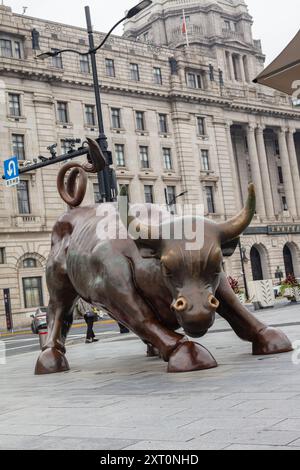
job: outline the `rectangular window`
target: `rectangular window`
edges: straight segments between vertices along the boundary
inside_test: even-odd
[[[86,124],[89,126],[94,126],[96,125],[95,112],[95,106],[91,105],[85,105],[85,114]]]
[[[202,81],[201,76],[202,75],[189,72],[188,74],[187,72],[187,84],[189,88],[200,89],[202,88]]]
[[[71,144],[67,140],[63,139],[61,141],[61,150],[63,155],[67,154],[69,151],[73,150]]]
[[[145,129],[145,119],[144,112],[140,111],[136,111],[136,129],[142,131],[146,130]]]
[[[203,150],[202,148],[201,153],[201,169],[204,171],[210,171],[209,153],[209,151],[207,150]]]
[[[169,148],[163,148],[163,154],[164,164],[164,168],[167,170],[172,170],[173,168],[172,160],[171,149]]]
[[[120,109],[114,108],[111,109],[112,127],[115,129],[120,129],[121,127],[121,113]]]
[[[25,140],[24,135],[17,134],[13,134],[12,137],[12,148],[13,156],[17,157],[19,159],[17,160],[23,161],[26,159],[25,156]]]
[[[20,59],[22,58],[21,47],[21,45],[19,41],[15,41],[14,46],[15,44],[15,58]]]
[[[112,59],[105,59],[106,73],[107,76],[110,77],[115,77],[115,69],[114,60]]]
[[[200,74],[192,73],[193,72],[188,72],[187,75],[187,84],[189,88],[199,89],[203,88],[202,83],[202,78]]]
[[[162,85],[162,75],[161,68],[157,67],[154,67],[153,69],[154,79],[154,83],[158,85]]]
[[[102,203],[102,197],[100,192],[99,185],[98,183],[94,183],[93,186],[94,200],[96,204]]]
[[[0,265],[6,264],[6,254],[5,249],[6,248],[2,247],[0,249]]]
[[[52,66],[56,68],[62,69],[63,67],[62,55],[60,54],[53,57],[52,58]],[[52,52],[56,52],[59,50],[57,49],[51,49]]]
[[[174,186],[167,186],[166,191],[166,202],[171,212],[175,213],[176,211],[176,187]]]
[[[25,308],[35,308],[44,306],[43,298],[42,285],[42,277],[34,277],[32,278],[23,278],[23,284],[24,300]]]
[[[118,167],[125,167],[125,156],[124,145],[122,144],[115,144],[115,149],[116,163]]]
[[[280,154],[279,142],[277,138],[274,141],[274,151],[276,156],[279,156]]]
[[[278,176],[279,182],[280,184],[284,184],[283,176],[282,167],[280,166],[278,166]]]
[[[282,205],[283,211],[288,211],[288,206],[286,196],[282,196]]]
[[[19,117],[21,116],[21,112],[20,95],[11,93],[8,95],[9,99],[9,114],[10,116]]]
[[[58,121],[59,123],[66,124],[68,123],[68,104],[65,102],[59,102],[57,103]]]
[[[214,192],[214,191],[212,186],[206,186],[205,189],[206,192],[207,208],[209,214],[214,214],[215,212]]]
[[[146,185],[144,186],[145,202],[148,203],[153,204],[154,200],[153,195],[153,186],[151,185]]]
[[[229,31],[231,30],[231,25],[230,21],[226,20],[224,22],[225,29]]]
[[[81,55],[80,58],[80,72],[82,73],[89,74],[90,72],[90,61],[89,56],[85,55]]]
[[[168,132],[168,122],[167,115],[165,114],[159,114],[159,129],[160,133],[165,134],[169,133]]]
[[[141,167],[144,169],[148,169],[150,168],[149,155],[148,147],[146,146],[140,146],[139,151],[140,155]]]
[[[29,188],[28,181],[24,180],[21,180],[17,188],[18,204],[19,213],[22,214],[30,214],[30,207],[29,192]]]
[[[13,57],[12,41],[4,39],[0,39],[0,55],[3,57],[9,58]]]
[[[203,117],[197,117],[197,127],[198,135],[202,136],[206,135],[205,118]]]
[[[131,80],[135,81],[139,81],[140,79],[139,68],[138,64],[132,63],[130,65],[130,74]]]

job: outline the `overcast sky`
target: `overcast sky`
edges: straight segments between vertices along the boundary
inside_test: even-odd
[[[124,11],[135,5],[140,0],[53,0],[45,2],[40,0],[4,0],[4,4],[12,7],[14,12],[22,13],[24,5],[28,7],[26,14],[32,16],[84,27],[85,25],[84,10],[84,6],[88,4],[92,10],[93,21],[95,28],[100,31],[105,32],[118,20],[121,18]],[[263,49],[267,56],[267,64],[276,57],[298,31],[300,27],[300,11],[299,0],[285,0],[284,2],[271,0],[248,0],[249,11],[254,18],[254,39],[262,39]],[[122,28],[120,28],[117,33],[122,35]]]

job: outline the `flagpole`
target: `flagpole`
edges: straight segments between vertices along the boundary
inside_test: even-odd
[[[188,33],[186,20],[185,11],[183,8],[183,20],[184,22],[183,27],[185,32],[186,40],[187,47],[189,47],[189,42]]]

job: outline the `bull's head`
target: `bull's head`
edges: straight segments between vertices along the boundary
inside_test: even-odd
[[[256,199],[254,187],[252,183],[249,187],[248,200],[243,210],[235,217],[225,222],[218,224],[210,220],[204,219],[204,242],[202,250],[190,251],[186,249],[186,240],[164,239],[151,239],[152,227],[141,223],[138,219],[129,216],[128,221],[123,221],[127,226],[130,234],[134,226],[134,234],[139,233],[139,237],[136,241],[139,248],[147,246],[152,251],[151,256],[160,260],[162,273],[166,284],[173,298],[171,308],[179,323],[188,335],[195,337],[202,337],[214,323],[216,311],[220,305],[215,295],[219,285],[222,271],[223,256],[230,256],[234,251],[237,245],[239,237],[250,224],[255,212]],[[175,217],[170,223],[174,227],[179,219]]]

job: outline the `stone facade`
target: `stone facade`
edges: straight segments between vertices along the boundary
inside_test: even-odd
[[[101,81],[104,121],[109,144],[112,150],[119,183],[129,185],[130,201],[139,202],[152,199],[157,203],[165,203],[165,188],[173,195],[188,190],[181,202],[205,205],[206,215],[219,222],[236,214],[246,200],[248,182],[254,180],[258,196],[257,213],[252,227],[242,239],[248,261],[245,265],[247,279],[259,278],[274,279],[277,266],[300,277],[300,112],[285,95],[254,85],[251,81],[263,67],[264,58],[259,41],[253,40],[251,30],[252,20],[244,2],[239,0],[226,1],[158,0],[139,16],[126,23],[124,37],[112,37],[98,55],[98,64]],[[59,60],[40,61],[35,57],[42,51],[60,48],[74,48],[84,52],[88,49],[87,33],[84,29],[15,14],[8,7],[0,6],[0,161],[18,152],[21,162],[48,154],[47,147],[58,142],[58,154],[64,153],[63,139],[97,137],[91,72],[80,56],[67,53]],[[19,190],[2,186],[0,197],[0,323],[4,326],[3,288],[10,288],[15,323],[19,324],[33,310],[36,303],[48,303],[44,269],[50,246],[51,230],[56,219],[66,209],[56,190],[57,166],[27,173]],[[225,263],[227,272],[241,280],[241,256],[237,253]],[[91,177],[85,203],[94,203],[97,178]],[[189,46],[182,30],[183,8],[185,13]],[[32,35],[36,38],[40,50],[33,48]],[[96,33],[96,44],[104,35]]]

